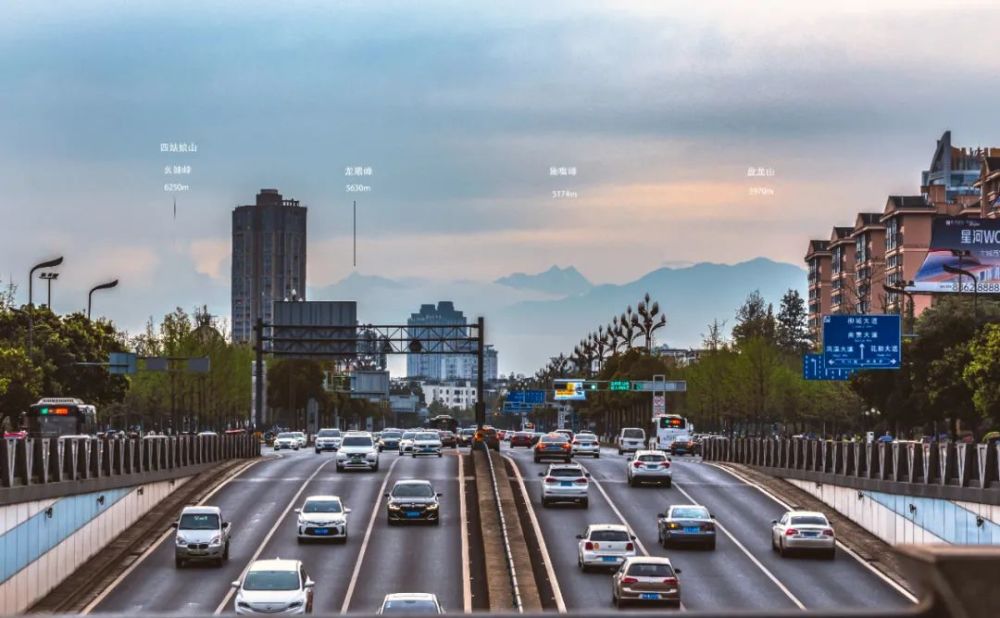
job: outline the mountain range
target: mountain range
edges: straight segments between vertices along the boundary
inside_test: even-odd
[[[802,268],[762,257],[735,264],[698,263],[685,267],[660,267],[633,281],[621,284],[593,284],[573,266],[551,268],[536,274],[515,273],[492,281],[446,281],[414,278],[394,279],[355,273],[334,284],[309,290],[310,300],[357,300],[360,321],[374,323],[402,323],[423,304],[450,299],[470,320],[481,314],[486,318],[487,342],[497,347],[501,373],[532,373],[553,356],[570,352],[579,340],[632,305],[633,309],[647,291],[658,302],[668,318],[668,325],[657,333],[658,342],[684,348],[699,346],[708,324],[716,318],[731,327],[736,310],[751,292],[758,289],[765,299],[777,305],[782,295],[791,287],[806,296],[806,273]]]

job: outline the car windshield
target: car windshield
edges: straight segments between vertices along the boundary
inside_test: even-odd
[[[416,434],[414,439],[423,441],[438,440],[441,438],[438,434],[429,432],[422,432]]]
[[[582,469],[576,468],[552,468],[549,472],[549,476],[558,477],[580,477],[584,475]]]
[[[642,577],[670,577],[674,575],[674,571],[670,565],[659,563],[640,563],[632,563],[628,568],[627,574],[631,576]]]
[[[793,525],[811,525],[824,526],[828,525],[828,522],[824,516],[815,516],[811,515],[809,516],[795,516],[791,517],[790,524]]]
[[[178,528],[181,530],[218,530],[220,526],[219,516],[215,514],[206,514],[186,513],[181,516]]]
[[[644,436],[644,432],[640,429],[625,429],[622,433],[622,437],[629,439],[642,439]]]
[[[342,446],[347,447],[368,447],[372,446],[372,439],[367,436],[351,436],[343,438],[342,442]]]
[[[262,570],[258,571],[250,571],[246,576],[243,586],[243,590],[254,591],[291,591],[298,590],[300,586],[299,577],[297,571],[291,570],[272,571],[268,570]]]
[[[407,440],[411,440],[414,439],[415,433],[413,432],[404,432],[402,435],[401,439]]]
[[[461,431],[462,434],[468,436],[474,435],[476,431],[476,429],[472,428],[466,428]]]
[[[389,439],[399,439],[402,433],[396,432],[383,432],[380,437],[384,440]]]
[[[583,442],[596,441],[597,437],[592,434],[577,434],[575,439],[579,442]]]
[[[644,454],[637,457],[638,460],[644,462],[662,462],[666,460],[666,456],[659,454]]]
[[[433,488],[430,484],[422,483],[405,483],[394,486],[391,496],[398,498],[427,498],[435,496]]]
[[[701,507],[675,507],[670,512],[670,517],[680,519],[709,519],[710,517],[708,510]]]
[[[431,600],[400,600],[389,600],[384,603],[382,610],[382,614],[438,614],[438,606]]]
[[[323,429],[318,432],[317,437],[339,437],[341,434],[340,430],[334,429]]]
[[[626,542],[630,540],[629,534],[623,530],[593,530],[588,540],[594,541],[613,542]]]
[[[276,437],[279,439],[293,439],[297,436],[291,433],[281,433]]]
[[[550,435],[543,436],[540,440],[545,443],[564,443],[568,441],[568,438],[565,436],[560,434]]]
[[[343,509],[340,501],[336,500],[311,500],[306,502],[302,510],[303,513],[341,513]]]

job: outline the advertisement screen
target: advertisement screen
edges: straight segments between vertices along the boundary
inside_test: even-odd
[[[912,286],[906,288],[911,291],[939,293],[956,292],[1000,293],[1000,220],[966,219],[940,217],[934,219],[930,247],[924,262],[917,273]],[[972,277],[948,271],[945,266],[968,271],[975,279],[975,289]]]
[[[560,401],[586,400],[585,381],[581,380],[566,381],[558,380],[555,383],[554,400]]]

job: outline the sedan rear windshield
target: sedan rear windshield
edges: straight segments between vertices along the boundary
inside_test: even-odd
[[[666,460],[666,456],[659,454],[649,454],[647,455],[642,455],[638,456],[638,460],[644,462],[662,462]]]
[[[672,518],[683,519],[709,519],[710,515],[707,509],[701,508],[693,508],[689,507],[687,508],[676,508],[671,511],[670,515]]]
[[[219,519],[218,515],[212,514],[200,514],[188,513],[181,516],[178,528],[182,530],[219,530]]]
[[[429,484],[419,483],[408,483],[395,486],[392,492],[392,497],[403,498],[428,498],[434,496],[434,490]]]
[[[422,432],[415,435],[415,440],[439,440],[440,438],[439,434],[428,432]]]
[[[634,563],[628,569],[627,574],[632,576],[645,577],[670,577],[674,575],[673,569],[670,565],[657,563]]]
[[[555,477],[579,477],[583,476],[583,472],[581,469],[569,468],[554,468],[549,471],[549,475]]]
[[[791,525],[815,525],[824,526],[828,525],[826,518],[821,516],[796,516],[791,518]]]
[[[384,603],[381,614],[438,614],[438,609],[435,603],[430,600],[391,600]]]
[[[627,429],[622,431],[622,435],[624,438],[631,439],[644,439],[644,432],[640,429]]]
[[[577,434],[576,438],[575,438],[577,442],[592,442],[597,440],[596,436],[592,434]]]
[[[568,438],[566,436],[559,434],[555,435],[547,435],[541,438],[541,441],[545,443],[564,443],[568,442]]]
[[[251,571],[247,575],[243,585],[243,590],[260,591],[290,591],[299,589],[299,579],[297,571]]]
[[[340,430],[336,429],[323,429],[318,432],[317,437],[339,437],[341,434]]]
[[[364,436],[357,436],[353,437],[347,437],[343,439],[342,444],[345,447],[350,447],[352,446],[357,447],[372,446],[372,441],[370,437]]]
[[[630,540],[629,535],[626,531],[618,530],[596,530],[591,533],[590,537],[590,541],[618,542],[626,542]]]

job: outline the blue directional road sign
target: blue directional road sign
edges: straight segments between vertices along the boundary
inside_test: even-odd
[[[823,351],[826,367],[832,369],[899,369],[901,361],[901,323],[899,315],[824,315],[823,342]]]
[[[111,352],[109,355],[108,372],[114,375],[120,375],[135,374],[137,370],[137,354],[124,352],[126,353]]]
[[[836,369],[827,367],[824,360],[824,355],[820,354],[806,354],[803,358],[803,376],[805,380],[847,381],[855,370],[847,369]]]
[[[535,405],[540,405],[544,404],[545,398],[545,391],[541,390],[517,390],[508,392],[505,402],[525,403]]]

